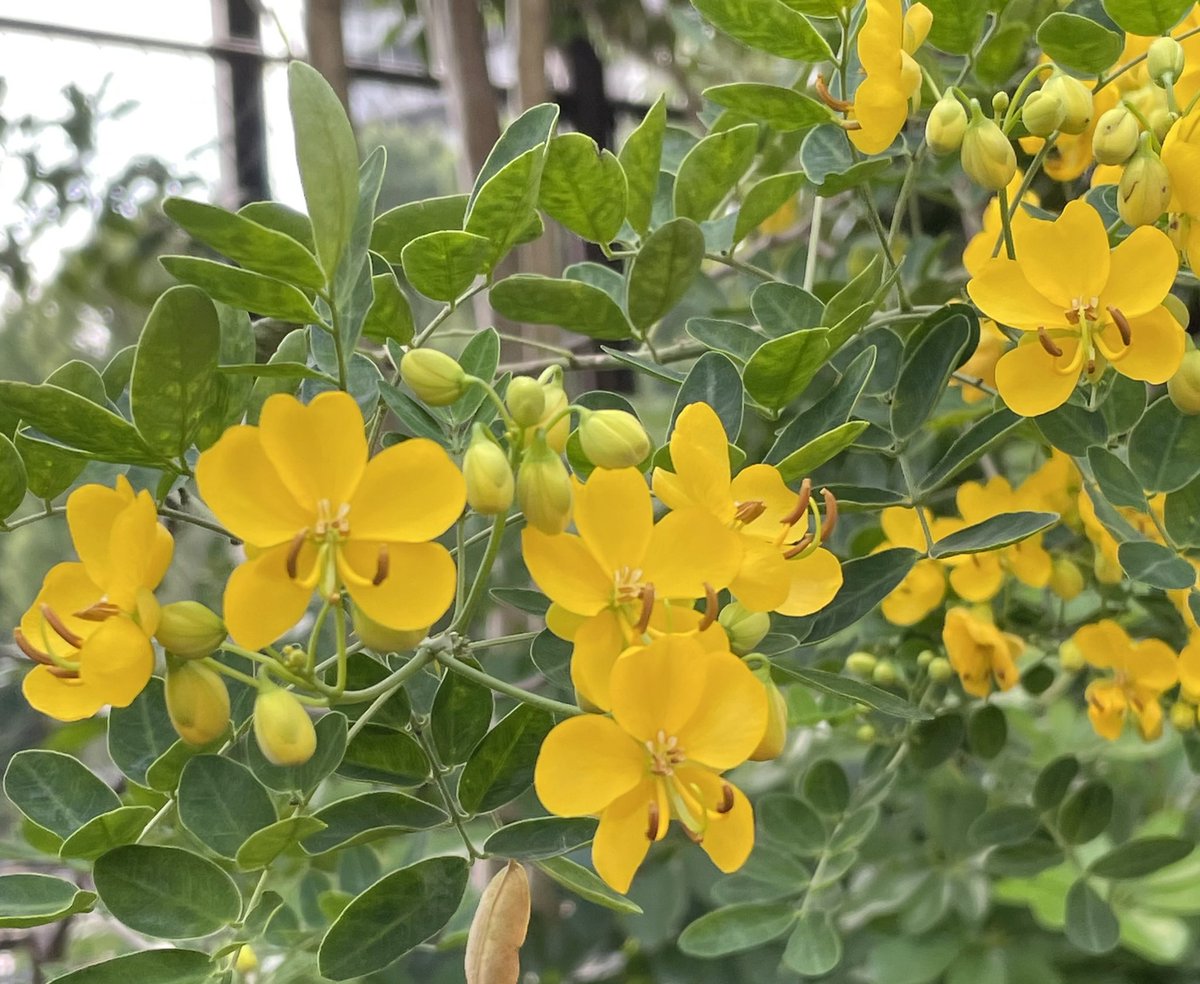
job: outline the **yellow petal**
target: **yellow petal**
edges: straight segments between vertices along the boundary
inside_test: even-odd
[[[950,663],[960,678],[964,691],[978,697],[987,697],[991,690],[991,663],[985,650],[979,644],[975,635],[974,618],[963,608],[951,608],[946,615],[943,631],[943,641]]]
[[[456,581],[456,566],[448,551],[438,543],[367,543],[355,540],[343,544],[338,553],[338,572],[351,597],[369,618],[389,628],[400,630],[412,630],[430,626],[446,612],[454,600]],[[379,585],[374,583],[380,569],[380,558],[383,552],[387,553],[386,575]]]
[[[1044,349],[1037,338],[1030,336],[1000,358],[996,368],[996,382],[1001,398],[1012,411],[1024,417],[1034,417],[1055,409],[1067,401],[1078,382],[1080,371],[1062,372],[1057,368],[1069,366],[1078,347],[1078,339],[1063,337],[1054,340],[1064,352],[1062,356],[1054,356]]]
[[[831,602],[843,585],[843,575],[841,565],[833,554],[821,547],[806,557],[798,557],[786,562],[789,581],[788,598],[774,610],[785,616],[804,616],[815,613]]]
[[[612,703],[610,684],[613,667],[628,644],[619,614],[611,609],[606,609],[584,621],[575,634],[570,668],[573,685],[582,697],[596,707],[606,710],[611,709]]]
[[[949,575],[950,584],[958,595],[966,600],[978,603],[988,601],[998,593],[1003,584],[1004,574],[998,558],[993,554],[976,554],[966,555],[951,571]]]
[[[565,640],[573,640],[581,627],[587,621],[587,616],[581,616],[568,610],[556,603],[551,603],[546,614],[546,620],[547,628],[558,637]]]
[[[1145,639],[1134,644],[1131,658],[1127,667],[1128,676],[1140,687],[1156,695],[1164,693],[1179,681],[1179,662],[1175,652],[1163,640],[1153,639]]]
[[[369,461],[349,502],[350,536],[354,539],[415,542],[431,540],[445,532],[461,514],[466,502],[465,480],[443,448],[429,440],[417,438],[404,441],[383,451]]]
[[[898,62],[904,39],[904,21],[901,0],[867,0],[864,19],[857,38],[856,48],[863,70],[868,74],[893,70]]]
[[[707,827],[704,832],[701,847],[720,870],[726,873],[736,871],[744,864],[754,845],[754,816],[752,807],[740,789],[708,770],[685,765],[677,771],[682,781],[699,787],[706,804],[722,801],[724,785],[729,785],[733,794],[733,807],[726,814],[710,814]]]
[[[706,512],[693,509],[670,512],[654,527],[643,563],[643,580],[654,584],[656,597],[678,599],[703,597],[706,593],[706,584],[719,591],[731,583],[741,564],[742,548],[740,537]]]
[[[635,468],[619,469],[595,469],[586,483],[575,483],[574,521],[583,540],[602,568],[609,571],[640,567],[650,541],[653,525],[653,509],[649,490],[641,473]]]
[[[1082,626],[1073,636],[1073,640],[1080,650],[1085,660],[1094,667],[1104,669],[1124,670],[1133,647],[1132,641],[1123,628],[1111,619],[1104,619],[1094,624]]]
[[[156,507],[149,493],[143,489],[132,503],[126,506],[114,520],[110,536],[108,581],[103,584],[108,600],[128,613],[134,610],[139,588],[154,588],[158,582],[149,583],[149,567],[161,561]]]
[[[916,509],[896,506],[885,508],[880,515],[880,523],[886,539],[891,546],[906,547],[924,551],[927,545]]]
[[[1200,700],[1200,636],[1193,634],[1188,643],[1180,653],[1178,669],[1183,695],[1193,702]]]
[[[986,316],[1000,323],[1024,330],[1035,330],[1040,327],[1058,327],[1066,324],[1065,306],[1045,297],[1033,287],[1026,275],[1024,265],[1001,256],[986,260],[979,273],[968,282],[967,291],[971,299]]]
[[[62,658],[76,659],[76,650],[51,628],[43,616],[41,606],[46,604],[73,634],[85,638],[95,632],[98,623],[76,617],[76,613],[86,610],[102,599],[103,591],[90,579],[83,563],[66,562],[55,565],[46,575],[41,588],[33,603],[20,620],[20,631],[35,648]]]
[[[627,734],[610,718],[596,714],[583,714],[563,721],[556,725],[545,738],[538,755],[534,776],[535,789],[543,805],[549,812],[562,816],[580,816],[600,813],[615,800],[638,785],[647,774],[648,756],[646,749]]]
[[[859,151],[865,154],[879,154],[890,146],[906,122],[909,108],[909,96],[901,85],[900,62],[897,54],[896,73],[887,77],[868,76],[855,92],[853,111],[854,118],[862,125],[860,129],[847,131],[851,140]]]
[[[670,438],[671,459],[676,478],[674,483],[656,476],[656,492],[673,510],[693,505],[710,512],[723,522],[732,521],[734,508],[730,493],[730,472],[727,435],[717,414],[707,403],[697,402],[684,407],[677,419]],[[661,483],[664,492],[658,492]],[[685,500],[672,502],[668,499]]]
[[[77,553],[93,582],[103,584],[108,581],[110,567],[109,552],[112,527],[117,517],[133,499],[132,494],[124,495],[119,491],[97,484],[87,484],[73,491],[66,501],[66,513],[69,531]]]
[[[648,852],[651,841],[647,835],[649,824],[649,804],[656,800],[653,780],[648,779],[616,800],[601,813],[600,821],[592,847],[593,864],[600,877],[617,892],[624,893],[628,891],[634,875]]]
[[[240,565],[231,574],[224,593],[224,619],[231,636],[237,644],[249,649],[259,649],[273,642],[294,626],[304,614],[313,590],[288,576],[286,564],[291,544],[282,544],[265,551]]]
[[[306,406],[289,394],[274,394],[264,403],[260,417],[259,433],[266,455],[296,499],[308,509],[315,512],[319,503],[325,499],[336,510],[340,504],[349,502],[364,472],[368,454],[362,415],[354,399],[344,391],[328,391],[318,395]]]
[[[885,618],[894,625],[907,626],[919,622],[940,605],[945,595],[946,577],[937,561],[922,560],[917,562],[901,582],[881,603],[881,610]]]
[[[1173,285],[1178,268],[1178,259],[1175,248],[1166,234],[1153,226],[1141,226],[1136,229],[1122,242],[1112,250],[1109,276],[1101,297],[1102,305],[1116,307],[1128,318],[1132,319],[1158,308]]]
[[[1053,566],[1052,558],[1042,545],[1040,534],[1007,548],[1003,553],[1008,568],[1015,577],[1027,586],[1040,589],[1046,587],[1051,577]]]
[[[115,617],[105,620],[85,642],[79,653],[80,677],[86,687],[92,690],[103,703],[125,708],[144,689],[152,674],[154,666],[154,653],[152,644],[144,632],[128,618]]]
[[[1185,347],[1185,332],[1165,307],[1160,306],[1146,314],[1130,319],[1130,343],[1119,360],[1113,363],[1115,370],[1128,377],[1157,384],[1165,382],[1177,371],[1183,358]],[[1103,334],[1102,338],[1107,347],[1118,352],[1122,350],[1123,344],[1116,326],[1112,324]]]
[[[1102,296],[1110,272],[1110,252],[1104,223],[1095,209],[1080,198],[1068,203],[1060,216],[1053,221],[1033,221],[1022,226],[1018,234],[1014,234],[1017,262],[1028,283],[1036,292],[1059,308],[1060,315],[1070,308],[1073,300],[1082,298],[1086,304],[1091,298]],[[1064,257],[1071,257],[1071,262],[1063,263]]]
[[[744,526],[745,532],[774,541],[780,532],[780,521],[794,512],[799,496],[787,486],[777,468],[764,464],[756,464],[746,468],[737,475],[732,484],[733,497],[738,503],[761,502],[764,508],[761,515]],[[807,520],[801,519],[798,523],[802,529]]]
[[[614,665],[610,681],[613,715],[624,730],[640,741],[654,740],[660,730],[668,736],[677,735],[681,727],[692,717],[704,692],[705,680],[701,661],[710,657],[696,640],[683,636],[662,636],[641,649],[632,649],[623,654]]]
[[[1110,741],[1115,741],[1120,737],[1123,727],[1127,703],[1125,695],[1119,686],[1109,680],[1097,680],[1088,685],[1084,695],[1088,706],[1088,716],[1097,734]]]
[[[64,722],[81,720],[93,716],[105,705],[105,701],[97,694],[96,690],[78,679],[64,679],[57,677],[45,666],[35,666],[22,680],[22,692],[27,702],[37,711]]]
[[[1140,688],[1135,688],[1135,697],[1131,704],[1140,734],[1145,741],[1152,741],[1162,736],[1164,717],[1162,707],[1158,700],[1158,695]]]
[[[704,678],[703,691],[693,713],[679,729],[671,733],[676,734],[688,760],[722,772],[745,761],[761,741],[767,725],[768,706],[766,689],[742,661],[728,652],[711,652],[694,662],[692,672]]]
[[[534,581],[540,589],[556,603],[576,614],[586,616],[595,615],[612,601],[614,592],[614,571],[604,571],[580,537],[567,533],[551,536],[528,526],[522,533],[522,557]]]
[[[778,547],[766,540],[743,535],[742,542],[744,550],[742,563],[735,578],[730,586],[730,591],[739,602],[748,609],[755,612],[770,612],[787,601],[790,582],[789,563],[784,559]]]

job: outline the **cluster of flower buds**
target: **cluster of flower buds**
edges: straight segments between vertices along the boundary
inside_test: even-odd
[[[230,724],[230,698],[222,675],[202,661],[217,650],[227,637],[226,627],[220,618],[204,605],[194,601],[180,601],[163,606],[155,637],[167,652],[167,670],[165,682],[165,699],[170,720],[177,733],[186,743],[199,746],[209,744],[225,734]]]
[[[1017,164],[1014,150],[1010,141],[996,121],[984,115],[977,100],[971,100],[971,116],[962,139],[961,154],[962,167],[970,179],[981,187],[991,191],[1000,191],[1008,186],[1016,172]]]

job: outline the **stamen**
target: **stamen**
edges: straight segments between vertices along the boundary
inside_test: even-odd
[[[643,585],[641,593],[642,607],[638,621],[635,625],[634,630],[639,635],[645,633],[649,625],[654,608],[655,592],[652,582]]]
[[[24,655],[33,661],[45,665],[53,665],[53,662],[48,655],[34,648],[25,636],[20,628],[14,628],[13,633],[14,641],[16,645]]]
[[[805,478],[802,483],[796,504],[792,511],[782,518],[779,523],[788,528],[798,523],[808,510],[812,486],[811,479]]]
[[[371,583],[375,586],[379,586],[388,577],[390,566],[390,560],[388,548],[386,544],[381,544],[377,560],[377,568]]]
[[[648,825],[646,834],[649,841],[653,842],[657,840],[660,822],[660,815],[657,801],[651,800],[648,805]]]
[[[112,603],[101,601],[94,604],[87,609],[73,613],[73,617],[88,621],[101,622],[120,614],[120,609]]]
[[[818,75],[815,84],[815,88],[820,99],[830,108],[840,112],[849,112],[853,107],[853,103],[833,96],[828,87],[824,79],[823,75]]]
[[[1131,325],[1121,310],[1112,306],[1108,306],[1107,310],[1118,330],[1121,336],[1123,344],[1127,347],[1131,344]]]
[[[806,550],[813,542],[815,537],[810,533],[806,533],[804,537],[793,546],[784,552],[784,558],[789,560],[794,558]]]
[[[1055,357],[1059,357],[1063,355],[1063,349],[1050,339],[1045,327],[1038,327],[1038,338],[1040,343],[1047,353]]]
[[[836,527],[839,517],[838,504],[834,495],[826,487],[820,490],[825,506],[825,515],[820,532],[821,541],[827,540]]]
[[[695,844],[700,845],[703,840],[703,835],[701,832],[695,831],[683,824],[683,829],[688,838]]]
[[[74,648],[81,648],[84,640],[66,626],[49,605],[43,603],[39,606],[42,616],[50,627],[66,642]]]
[[[704,586],[706,595],[706,605],[705,614],[698,627],[698,631],[704,631],[716,621],[718,614],[718,607],[717,594],[714,588],[708,582],[704,582]]]
[[[729,813],[733,808],[735,801],[733,787],[728,783],[722,783],[722,799],[716,808],[716,812],[723,815]]]
[[[288,575],[291,579],[296,579],[298,575],[298,565],[299,555],[303,546],[307,539],[309,531],[305,529],[297,533],[293,539],[286,560],[286,568]]]
[[[766,508],[764,503],[760,500],[751,500],[749,501],[736,503],[735,516],[735,521],[744,524],[750,523],[757,519],[764,513]]]

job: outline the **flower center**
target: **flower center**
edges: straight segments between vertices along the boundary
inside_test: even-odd
[[[655,775],[667,777],[674,775],[674,767],[686,761],[686,756],[683,749],[679,747],[677,737],[673,735],[667,736],[664,730],[660,729],[653,740],[646,740],[645,745],[650,757],[650,771]]]
[[[1126,356],[1132,339],[1131,325],[1121,310],[1112,306],[1106,306],[1107,317],[1101,313],[1101,300],[1098,296],[1074,298],[1065,314],[1066,321],[1075,329],[1061,329],[1057,332],[1050,332],[1043,326],[1038,329],[1038,342],[1055,360],[1064,355],[1064,350],[1055,342],[1054,337],[1074,336],[1079,339],[1078,349],[1064,366],[1055,362],[1054,370],[1061,375],[1077,375],[1083,367],[1090,376],[1096,371],[1099,356],[1110,362],[1118,362]],[[1119,347],[1112,347],[1103,340],[1103,333],[1114,325],[1117,329],[1121,343]]]
[[[686,782],[676,772],[677,768],[687,762],[686,754],[679,744],[677,736],[667,734],[661,728],[653,738],[645,742],[648,758],[648,770],[655,779],[655,792],[647,807],[647,838],[653,842],[665,836],[672,815],[679,820],[689,838],[698,843],[702,840],[710,822],[730,812],[734,804],[733,788],[727,783],[721,783],[721,800],[715,804],[705,803],[703,790],[698,784]]]
[[[334,510],[329,499],[322,499],[317,504],[317,520],[313,530],[313,535],[319,539],[332,539],[348,536],[350,532],[350,527],[348,516],[351,504],[343,502]]]
[[[48,604],[42,603],[39,608],[42,618],[42,629],[41,650],[33,645],[19,627],[13,631],[14,642],[26,657],[46,667],[51,674],[62,679],[77,679],[79,675],[78,651],[82,648],[85,640],[70,628]],[[119,609],[109,603],[102,601],[75,615],[90,621],[101,621],[120,613]],[[76,652],[70,657],[57,654],[51,638],[51,633]]]

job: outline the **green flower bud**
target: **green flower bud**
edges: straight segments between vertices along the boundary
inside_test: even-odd
[[[928,667],[931,662],[935,658],[935,654],[930,650],[926,649],[921,651],[918,655],[916,660],[918,667],[924,668]]]
[[[539,433],[526,452],[517,477],[517,495],[520,506],[529,524],[544,533],[551,535],[562,533],[570,522],[573,495],[570,477],[560,457],[549,447],[545,436]]]
[[[1017,164],[1012,145],[1001,129],[994,121],[983,116],[976,101],[972,104],[972,119],[964,135],[961,150],[961,161],[965,172],[979,186],[992,191],[998,191],[1007,187],[1016,172]]]
[[[938,155],[947,155],[957,152],[961,146],[963,137],[967,127],[967,114],[960,101],[951,94],[947,93],[931,109],[926,125],[925,134],[926,141],[932,152]]]
[[[993,94],[992,102],[993,114],[998,117],[1004,114],[1008,109],[1010,102],[1010,98],[1007,92],[1003,91],[999,91]]]
[[[171,654],[187,659],[203,658],[212,654],[226,639],[227,631],[223,621],[213,612],[201,603],[191,600],[170,603],[161,607],[159,624],[154,634],[158,642]]]
[[[165,685],[165,700],[170,720],[179,737],[188,744],[199,746],[209,744],[226,733],[230,720],[230,701],[227,688],[220,674],[202,663],[170,660]]]
[[[1150,126],[1150,130],[1160,145],[1165,139],[1171,127],[1179,117],[1167,107],[1158,107],[1150,111],[1147,118]]]
[[[1174,37],[1159,37],[1150,44],[1147,54],[1147,71],[1152,81],[1163,88],[1179,79],[1183,72],[1185,61],[1185,53],[1183,47]]]
[[[253,711],[253,728],[257,744],[264,757],[272,764],[278,766],[298,766],[308,761],[315,751],[317,738],[311,717],[293,694],[272,684],[265,683],[257,696]]]
[[[869,724],[862,724],[856,731],[855,736],[858,741],[864,744],[870,744],[874,742],[877,736],[876,728]]]
[[[239,948],[235,961],[235,969],[240,974],[246,974],[251,973],[257,969],[259,964],[256,954],[252,947],[248,944],[244,944]]]
[[[1079,567],[1073,561],[1066,557],[1059,557],[1054,559],[1048,586],[1057,596],[1065,601],[1070,601],[1079,595],[1083,590],[1085,586],[1083,575]]]
[[[1197,724],[1197,710],[1195,706],[1184,702],[1176,702],[1171,706],[1169,715],[1172,726],[1181,733],[1194,730]]]
[[[1124,163],[1138,148],[1140,129],[1137,118],[1125,107],[1121,105],[1107,111],[1098,118],[1092,141],[1093,155],[1098,163],[1106,165],[1115,165]]]
[[[851,654],[845,661],[845,668],[850,674],[863,678],[869,677],[873,674],[878,662],[875,656],[869,653],[860,651]]]
[[[546,408],[546,388],[532,377],[516,376],[509,382],[505,398],[508,409],[517,425],[523,428],[536,426],[543,418]]]
[[[948,682],[954,677],[954,670],[948,659],[939,656],[930,661],[928,668],[929,677],[934,682],[943,684]]]
[[[1039,90],[1028,96],[1022,106],[1021,116],[1023,124],[1031,135],[1044,138],[1060,128],[1065,118],[1066,108],[1062,100],[1051,92]]]
[[[770,675],[769,664],[764,663],[761,669],[755,671],[755,675],[766,689],[768,701],[768,713],[766,729],[758,745],[750,755],[750,759],[756,761],[766,761],[776,758],[784,749],[787,736],[788,710],[786,700]]]
[[[638,466],[649,454],[651,449],[649,438],[637,418],[625,411],[613,409],[586,412],[579,427],[580,444],[586,457],[598,467],[614,469]]]
[[[464,456],[463,473],[466,485],[468,503],[478,514],[492,516],[508,512],[514,498],[515,483],[508,457],[482,425],[475,423],[471,442]]]
[[[1193,349],[1185,352],[1179,367],[1167,382],[1167,389],[1170,400],[1181,413],[1190,416],[1200,414],[1200,350]]]
[[[432,406],[446,406],[455,402],[468,388],[467,374],[454,358],[436,350],[423,348],[410,350],[400,361],[400,372],[404,381],[422,401]]]
[[[1081,670],[1085,664],[1084,656],[1078,645],[1072,640],[1068,639],[1061,644],[1058,651],[1060,667],[1066,672],[1075,673]]]
[[[1159,157],[1150,149],[1150,134],[1143,134],[1138,151],[1126,165],[1118,186],[1118,209],[1121,219],[1132,227],[1155,224],[1167,209],[1170,202],[1170,180],[1168,171]]]
[[[731,651],[738,655],[745,655],[751,652],[769,632],[771,624],[770,614],[766,612],[752,612],[736,601],[721,609],[717,619],[728,636]]]
[[[1064,118],[1058,129],[1065,133],[1075,135],[1085,132],[1090,124],[1093,116],[1093,93],[1078,79],[1061,73],[1057,73],[1044,84],[1041,91],[1059,99],[1064,107]]]
[[[549,447],[560,455],[564,452],[569,435],[570,423],[569,415],[565,412],[570,404],[564,389],[562,368],[556,365],[548,368],[539,376],[537,381],[543,389],[544,410],[537,423],[537,427],[546,428],[552,420],[556,422],[544,433]],[[534,438],[535,430],[531,428],[525,431],[524,446],[529,447]]]
[[[889,661],[879,661],[876,665],[872,673],[872,679],[875,684],[886,687],[897,683],[897,673],[894,666]]]
[[[393,629],[373,620],[352,603],[351,608],[351,618],[354,629],[360,641],[368,648],[378,653],[407,652],[416,648],[428,635],[429,627],[406,630]]]

